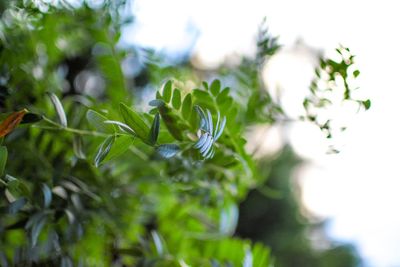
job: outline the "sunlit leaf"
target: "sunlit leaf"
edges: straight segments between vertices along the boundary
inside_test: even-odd
[[[199,114],[200,118],[200,128],[203,129],[208,132],[209,131],[208,126],[209,128],[209,124],[208,124],[206,116],[203,110],[200,106],[196,105],[195,108],[196,112]]]
[[[206,134],[203,134],[196,143],[195,142],[194,148],[198,148],[198,149],[203,147],[207,140],[209,136],[207,132]]]
[[[253,267],[253,257],[252,252],[250,248],[248,248],[247,250],[246,248],[245,256],[243,260],[243,265],[241,266],[246,267]]]
[[[42,189],[44,200],[44,207],[47,208],[50,206],[52,199],[52,192],[50,188],[45,184],[42,185]]]
[[[226,117],[224,116],[221,122],[221,125],[220,125],[217,133],[216,133],[214,137],[215,141],[219,139],[219,138],[222,134],[226,124]]]
[[[67,118],[63,107],[60,100],[59,99],[54,93],[50,92],[48,94],[53,105],[55,109],[61,125],[64,127],[67,127]]]
[[[211,113],[207,108],[207,119],[208,127],[208,131],[211,135],[213,132],[213,121]]]
[[[100,165],[110,151],[111,148],[115,140],[115,136],[108,136],[103,142],[98,149],[97,153],[94,160],[94,164],[97,168]]]
[[[136,136],[136,132],[135,134],[134,130],[124,123],[118,121],[106,120],[108,121],[104,121],[104,123],[109,124],[115,125],[119,127],[119,129],[120,129],[125,132],[131,134],[132,136]]]
[[[160,237],[156,231],[151,231],[151,235],[155,245],[156,250],[158,255],[160,255],[160,256],[164,254],[164,250],[162,242]]]

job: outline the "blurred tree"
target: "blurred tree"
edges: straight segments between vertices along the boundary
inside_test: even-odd
[[[262,242],[270,247],[275,259],[275,266],[280,267],[311,266],[324,266],[339,267],[359,266],[360,260],[354,248],[347,244],[335,244],[324,237],[321,223],[313,224],[302,214],[299,200],[296,194],[296,186],[292,178],[294,169],[301,161],[289,147],[285,147],[276,159],[265,158],[260,160],[258,168],[262,174],[268,176],[264,185],[250,191],[246,199],[240,204],[240,214],[236,234],[242,238],[249,238],[256,242]],[[314,233],[318,235],[318,244],[313,244],[309,233]]]

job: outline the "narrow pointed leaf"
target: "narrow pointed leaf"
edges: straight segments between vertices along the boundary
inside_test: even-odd
[[[151,231],[151,235],[153,239],[156,249],[158,255],[160,255],[160,256],[164,254],[164,251],[162,242],[160,237],[156,231]]]
[[[152,146],[153,145],[157,142],[159,132],[160,124],[160,115],[158,114],[156,114],[154,118],[153,122],[149,135],[149,142]]]
[[[204,157],[206,158],[204,159],[209,159],[213,157],[215,150],[213,146],[209,151]]]
[[[213,130],[213,121],[211,113],[207,108],[207,114],[208,118],[207,116],[208,130],[209,132],[212,136]]]
[[[176,109],[180,109],[181,103],[181,93],[179,89],[174,89],[172,99],[172,106]]]
[[[95,157],[94,162],[94,164],[97,168],[105,158],[109,152],[114,142],[115,138],[114,136],[108,136],[100,146]]]
[[[10,115],[6,117],[0,125],[0,137],[2,137],[6,135],[15,129],[21,122],[24,116],[28,111],[25,109],[22,110],[17,112],[14,112],[10,114]]]
[[[208,135],[207,133],[206,133],[202,135],[199,140],[195,143],[194,148],[197,148],[198,149],[202,147],[205,143],[207,139]]]
[[[67,120],[65,112],[63,107],[58,97],[53,93],[48,93],[48,94],[53,105],[55,109],[61,125],[64,127],[67,127]]]
[[[159,146],[158,146],[156,150],[162,157],[166,158],[170,158],[174,156],[178,153],[180,149],[178,145],[172,144],[164,144]]]
[[[249,247],[247,250],[246,248],[245,256],[243,260],[243,264],[242,267],[253,267],[253,256],[251,251]]]
[[[207,119],[205,114],[203,110],[200,106],[196,105],[195,108],[196,112],[199,114],[200,120],[200,128],[203,129],[208,132],[209,131],[208,126]]]
[[[115,134],[115,127],[111,124],[107,124],[103,122],[107,121],[107,118],[99,113],[93,110],[88,110],[86,114],[86,117],[90,125],[95,129],[100,132],[113,134],[114,132]]]
[[[139,138],[140,138],[145,142],[147,141],[147,137],[150,129],[146,123],[142,119],[140,114],[127,106],[121,102],[120,106],[120,110],[121,114],[124,119],[126,124],[131,128],[132,128]]]
[[[45,184],[42,185],[42,189],[44,200],[44,207],[47,208],[50,206],[52,199],[52,192],[49,187]]]
[[[211,135],[207,135],[207,139],[205,143],[201,149],[200,148],[200,153],[203,155],[205,155],[211,147],[213,143],[213,139]]]
[[[136,132],[135,134],[134,130],[124,123],[118,121],[106,120],[108,121],[104,121],[104,123],[109,124],[117,125],[121,130],[134,136],[136,136]]]
[[[214,133],[212,133],[214,137],[215,137],[219,128],[220,124],[220,113],[218,110],[217,115],[217,121],[215,126]]]
[[[215,141],[217,141],[222,134],[226,124],[226,117],[224,116],[221,123],[220,127],[214,138]]]

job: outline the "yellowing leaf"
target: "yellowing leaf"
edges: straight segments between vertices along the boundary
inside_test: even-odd
[[[16,112],[14,112],[7,117],[0,125],[0,137],[2,137],[6,135],[12,131],[19,125],[27,111],[26,109]]]

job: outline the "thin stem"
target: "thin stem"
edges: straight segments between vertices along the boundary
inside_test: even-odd
[[[136,148],[137,147],[131,146],[130,145],[129,150],[132,152],[136,155],[141,159],[145,161],[148,160],[148,156],[144,153]]]
[[[73,128],[65,127],[59,124],[44,116],[43,115],[43,120],[54,126],[55,127],[39,126],[33,126],[35,127],[47,130],[57,130],[64,131],[80,135],[87,135],[94,136],[107,137],[111,135],[112,134],[103,133],[95,131],[83,130]],[[116,133],[113,135],[120,136],[131,136],[131,135],[123,133]]]

